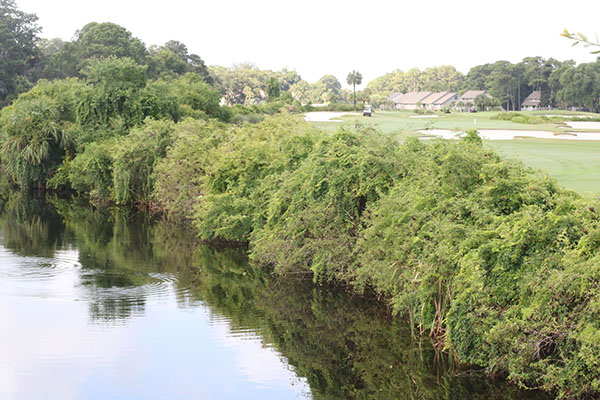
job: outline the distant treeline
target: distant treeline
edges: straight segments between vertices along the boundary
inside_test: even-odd
[[[541,107],[580,107],[595,112],[600,111],[600,61],[577,65],[571,60],[562,62],[552,58],[546,59],[539,57],[528,57],[515,64],[505,61],[498,61],[494,63],[475,66],[465,76],[451,66],[445,66],[430,68],[424,70],[412,69],[406,72],[397,70],[375,79],[367,84],[366,92],[380,101],[385,101],[385,96],[393,92],[428,91],[443,91],[447,90],[460,92],[468,90],[485,90],[498,99],[506,110],[517,110],[528,95],[534,91],[541,91]]]
[[[327,74],[314,83],[308,83],[295,71],[284,69],[280,71],[261,70],[251,63],[239,64],[231,67],[207,66],[199,55],[189,53],[185,44],[172,40],[161,46],[147,46],[121,26],[111,23],[89,23],[76,32],[72,41],[40,39],[36,15],[20,12],[13,0],[1,0],[0,5],[0,46],[4,56],[0,59],[0,106],[9,104],[18,94],[28,90],[40,79],[84,78],[90,60],[109,57],[127,58],[144,67],[147,79],[168,79],[194,72],[216,90],[228,105],[240,104],[247,105],[278,100],[285,104],[336,103],[347,103],[352,101],[352,91],[343,88],[337,77]],[[574,61],[559,61],[552,58],[529,57],[515,64],[505,61],[475,66],[465,75],[450,66],[428,68],[422,71],[414,68],[406,72],[397,70],[372,80],[357,96],[359,102],[370,102],[377,105],[386,103],[386,96],[392,92],[488,90],[507,110],[518,110],[524,99],[534,90],[541,90],[541,106],[579,107],[594,111],[600,111],[600,62],[587,63],[576,66]]]

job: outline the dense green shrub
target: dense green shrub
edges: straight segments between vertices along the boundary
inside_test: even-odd
[[[229,140],[233,132],[230,127],[220,122],[188,119],[176,125],[173,134],[174,143],[168,150],[166,156],[159,161],[155,169],[155,189],[153,200],[167,216],[177,219],[192,219],[194,205],[205,192],[202,184],[205,177],[208,161],[208,155],[211,150]]]
[[[563,122],[563,119],[560,117],[548,117],[544,115],[530,114],[526,115],[518,112],[501,112],[496,115],[491,117],[491,119],[510,121],[514,123],[525,124],[532,124],[557,123]]]
[[[54,100],[43,95],[34,97],[17,99],[14,104],[3,109],[0,121],[2,129],[0,138],[1,148],[2,171],[8,176],[11,181],[24,188],[35,187],[44,187],[48,178],[53,175],[72,142],[69,132],[70,124],[60,120],[61,112],[60,108]]]
[[[348,279],[345,271],[351,261],[355,242],[362,230],[364,213],[368,207],[390,188],[401,170],[402,160],[395,158],[396,142],[392,136],[381,134],[369,128],[360,128],[356,130],[341,128],[337,133],[323,137],[315,146],[312,151],[299,167],[283,179],[277,192],[273,194],[268,204],[266,226],[252,235],[251,246],[251,257],[256,262],[273,265],[279,272],[302,271],[314,273],[315,279]]]
[[[278,189],[285,175],[298,167],[311,151],[321,132],[296,118],[281,116],[276,118],[270,118],[261,123],[236,128],[230,140],[223,143],[207,152],[208,162],[206,166],[205,193],[198,203],[194,219],[200,235],[204,239],[218,238],[227,240],[248,241],[252,231],[263,226],[266,216],[266,203]]]
[[[86,77],[86,82],[94,88],[80,102],[77,114],[80,125],[86,129],[96,129],[105,127],[116,123],[125,130],[134,126],[142,121],[144,117],[139,99],[140,91],[146,84],[146,66],[139,65],[129,58],[108,57],[103,59],[92,59],[83,72]]]
[[[153,170],[159,159],[165,156],[167,149],[173,142],[173,136],[174,124],[167,121],[146,121],[143,127],[132,130],[130,134],[116,142],[114,150],[113,180],[114,186],[114,200],[120,204],[136,202],[148,204],[154,191],[154,179]]]
[[[57,173],[48,181],[48,186],[55,189],[66,187],[70,188],[81,194],[88,195],[94,202],[105,202],[110,201],[114,198],[113,179],[114,150],[116,143],[116,138],[91,143],[86,146],[84,151],[79,153],[72,159],[66,158],[58,169]]]

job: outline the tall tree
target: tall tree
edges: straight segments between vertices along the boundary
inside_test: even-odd
[[[123,27],[113,23],[99,23],[93,22],[84,26],[80,31],[76,32],[76,42],[80,48],[82,60],[93,58],[102,58],[112,56],[120,58],[127,57],[132,59],[140,64],[146,64],[147,58],[147,51],[143,42],[139,39],[135,37]]]
[[[272,101],[280,96],[280,87],[278,79],[275,77],[270,77],[267,83],[267,90],[268,100]]]
[[[353,86],[353,97],[354,111],[356,111],[356,85],[360,85],[362,82],[362,76],[358,71],[354,70],[348,74],[347,78],[347,82],[348,84]]]
[[[18,10],[14,0],[0,0],[0,106],[7,104],[19,92],[27,90],[34,79],[31,74],[39,59],[40,52],[37,46],[39,39],[37,35],[41,29],[36,22],[38,18],[33,14],[28,14]]]

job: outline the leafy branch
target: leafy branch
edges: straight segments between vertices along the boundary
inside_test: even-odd
[[[584,43],[584,47],[600,47],[600,41],[596,34],[596,41],[590,41],[584,34],[579,32],[577,33],[571,33],[565,28],[561,35],[562,36],[575,41],[572,46],[575,46],[580,43]],[[591,54],[600,54],[600,50],[596,50],[591,52]]]

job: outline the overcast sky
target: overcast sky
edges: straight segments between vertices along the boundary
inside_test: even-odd
[[[241,62],[252,62],[262,69],[293,69],[311,83],[325,74],[334,74],[344,85],[346,76],[353,68],[363,73],[363,84],[398,67],[405,71],[414,67],[421,69],[441,65],[453,65],[464,74],[475,65],[502,60],[517,62],[528,56],[554,57],[560,60],[573,59],[579,63],[595,61],[595,57],[582,47],[571,48],[571,41],[559,36],[564,28],[585,34],[591,39],[600,34],[600,0],[571,1],[545,0],[506,0],[502,1],[478,0],[403,0],[386,1],[368,0],[304,0],[300,1],[270,0],[167,0],[106,0],[98,1],[76,0],[15,0],[21,10],[36,14],[43,29],[41,37],[71,40],[76,30],[91,22],[113,22],[123,26],[148,45],[164,43],[170,39],[184,42],[191,53],[197,53],[207,64],[228,66]]]

